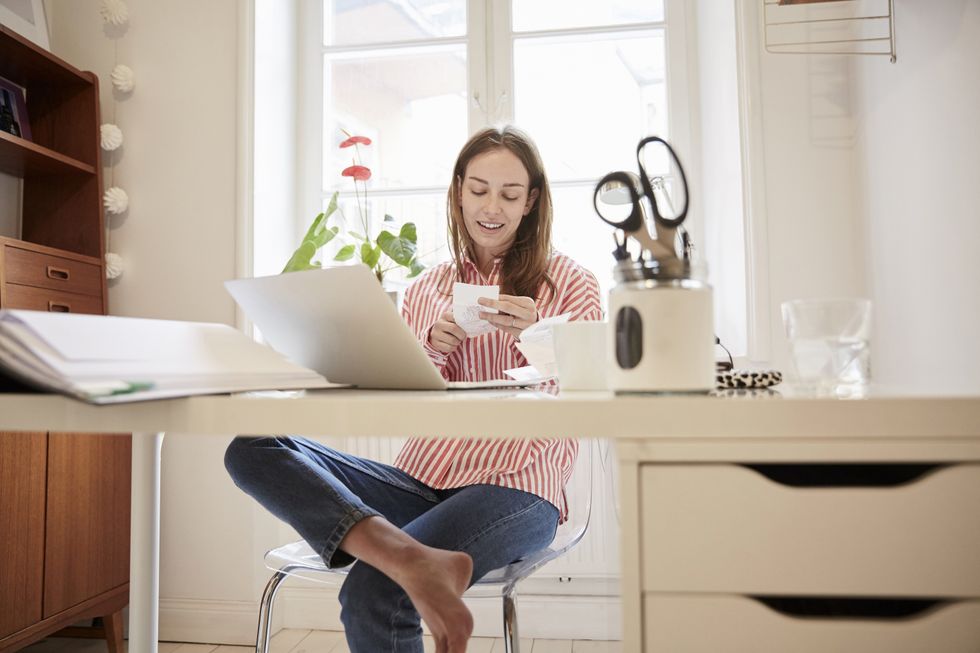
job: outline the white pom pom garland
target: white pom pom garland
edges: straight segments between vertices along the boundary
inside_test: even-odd
[[[106,151],[112,151],[117,149],[123,144],[123,135],[121,129],[113,124],[107,123],[100,126],[101,147]]]
[[[133,90],[134,86],[134,73],[129,67],[122,64],[115,66],[111,74],[111,80],[114,87],[121,92],[129,92]]]
[[[124,0],[102,0],[100,5],[99,12],[105,22],[117,26],[125,24],[128,20],[128,8]]]
[[[121,256],[115,253],[107,252],[105,255],[105,262],[106,278],[111,280],[120,277],[124,270],[124,262]]]
[[[129,199],[127,193],[121,188],[113,186],[106,190],[103,197],[103,202],[105,207],[108,212],[116,215],[124,213],[128,208]]]

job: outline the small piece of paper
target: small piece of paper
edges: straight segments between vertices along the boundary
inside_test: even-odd
[[[518,381],[525,382],[542,381],[546,380],[535,367],[529,365],[526,366],[504,370],[504,374]]]
[[[521,332],[517,347],[533,367],[544,377],[549,377],[557,375],[557,368],[553,334],[553,327],[557,324],[565,323],[569,320],[571,313],[566,313],[560,315],[542,319]]]
[[[499,286],[491,286],[468,284],[456,282],[453,286],[453,306],[452,311],[455,322],[471,337],[494,331],[494,326],[484,319],[479,317],[479,312],[497,313],[498,311],[489,307],[482,306],[478,303],[478,299],[484,297],[495,300],[499,298]]]

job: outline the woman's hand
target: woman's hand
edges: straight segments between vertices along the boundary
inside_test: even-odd
[[[501,294],[497,300],[482,297],[478,299],[480,305],[497,309],[499,313],[480,312],[480,317],[486,320],[499,329],[517,339],[522,331],[538,321],[539,317],[535,302],[533,298],[521,296],[514,296]]]
[[[430,330],[429,341],[430,346],[440,352],[447,354],[453,353],[459,346],[466,337],[466,332],[459,326],[456,323],[451,312],[448,311],[443,313]]]

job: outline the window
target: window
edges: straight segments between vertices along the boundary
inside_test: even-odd
[[[450,257],[445,242],[445,197],[455,156],[470,133],[485,125],[512,122],[526,130],[538,142],[552,185],[555,212],[554,245],[593,271],[606,293],[612,285],[613,232],[593,213],[592,194],[597,179],[611,170],[636,170],[635,145],[644,135],[655,134],[669,138],[696,184],[702,152],[695,137],[697,112],[689,94],[697,94],[687,42],[691,21],[683,0],[368,0],[325,0],[306,4],[315,14],[299,17],[300,30],[316,36],[302,49],[311,56],[299,76],[299,133],[318,135],[302,145],[312,149],[298,173],[306,176],[306,196],[315,195],[318,205],[324,207],[336,190],[349,227],[355,228],[357,212],[353,183],[339,172],[351,163],[351,150],[337,148],[346,132],[372,137],[373,145],[361,150],[371,171],[368,211],[375,226],[387,215],[417,224],[422,261],[428,266]],[[736,353],[744,353],[744,284],[741,295],[718,302],[717,322],[735,321],[741,344],[721,335]],[[702,255],[714,256],[712,222],[704,217],[696,194],[687,225]],[[300,216],[294,232],[301,233],[312,216]],[[720,270],[711,265],[711,280]]]

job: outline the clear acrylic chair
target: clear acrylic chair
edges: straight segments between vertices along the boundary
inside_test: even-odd
[[[581,540],[587,530],[590,518],[594,479],[594,451],[599,444],[592,440],[580,440],[579,452],[572,478],[581,482],[570,482],[566,490],[569,508],[569,519],[558,527],[555,537],[549,547],[510,564],[492,571],[475,583],[463,596],[472,598],[501,596],[503,601],[503,628],[506,653],[520,653],[519,635],[516,607],[517,585],[526,578],[549,562],[566,553]],[[291,575],[322,583],[339,586],[350,568],[329,569],[318,554],[302,539],[266,552],[265,566],[274,571],[264,590],[260,606],[256,642],[256,653],[268,653],[271,634],[271,619],[275,597],[282,582]]]

